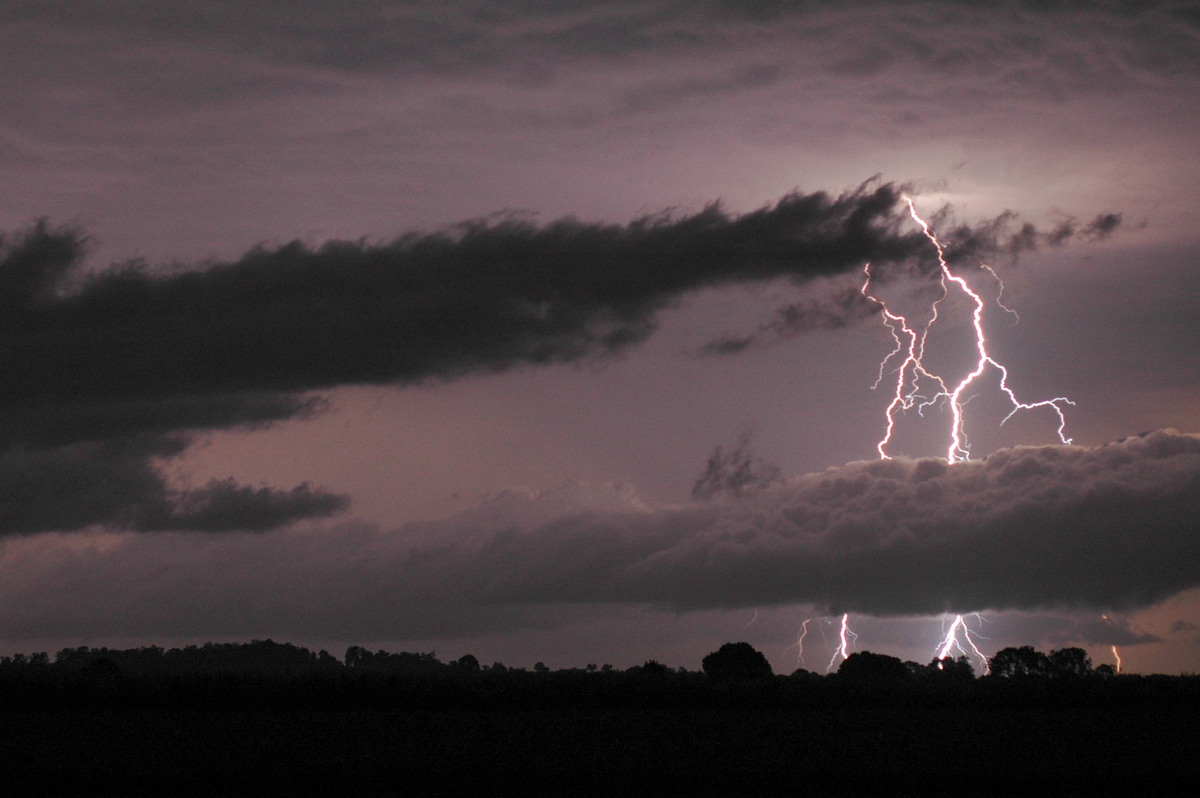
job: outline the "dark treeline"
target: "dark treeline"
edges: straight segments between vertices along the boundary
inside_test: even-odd
[[[1045,654],[1028,646],[1000,650],[990,661],[990,672],[978,677],[967,657],[938,659],[922,664],[868,651],[852,653],[835,672],[827,674],[798,669],[787,675],[775,675],[764,655],[746,643],[728,643],[703,659],[701,669],[670,668],[654,660],[622,670],[607,664],[554,670],[539,662],[532,669],[482,663],[471,654],[443,663],[434,653],[386,652],[351,646],[342,658],[270,639],[244,643],[213,643],[168,649],[153,646],[129,649],[81,648],[0,658],[0,710],[103,707],[110,708],[419,708],[500,706],[585,707],[700,707],[749,702],[762,705],[841,703],[862,699],[897,703],[1027,702],[1200,701],[1200,676],[1138,676],[1117,674],[1109,664],[1094,668],[1083,648],[1064,648]]]
[[[1000,795],[1188,794],[1200,780],[1200,738],[1193,729],[1200,712],[1200,676],[1125,676],[1091,666],[1082,650],[1005,649],[993,657],[990,675],[976,676],[965,657],[920,664],[868,652],[854,653],[831,675],[802,670],[775,675],[765,657],[746,643],[730,643],[704,657],[699,671],[651,662],[625,669],[598,665],[557,670],[486,665],[469,655],[444,663],[433,653],[391,653],[352,646],[342,658],[268,640],[175,648],[81,648],[0,659],[0,779],[11,794],[463,795]]]

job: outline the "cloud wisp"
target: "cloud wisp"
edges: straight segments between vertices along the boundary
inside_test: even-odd
[[[69,543],[5,550],[0,602],[11,627],[69,634],[85,628],[129,635],[164,633],[210,635],[279,631],[295,635],[379,639],[457,637],[535,623],[571,607],[632,604],[686,611],[806,604],[880,616],[924,615],[977,610],[1128,609],[1143,607],[1200,584],[1200,542],[1194,532],[1200,515],[1200,437],[1167,430],[1096,447],[1055,446],[1006,448],[983,460],[948,465],[938,459],[859,462],[804,476],[738,499],[654,509],[625,494],[593,489],[526,495],[508,493],[456,517],[386,530],[356,524],[237,537],[128,536],[83,558]],[[79,584],[89,585],[87,607],[77,607]],[[187,594],[186,607],[171,599]]]

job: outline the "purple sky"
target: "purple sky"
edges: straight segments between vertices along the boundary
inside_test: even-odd
[[[1196,2],[1039,4],[670,2],[114,2],[13,2],[0,10],[7,68],[0,98],[0,492],[0,650],[10,651],[272,637],[342,652],[349,643],[551,667],[655,660],[691,668],[723,642],[746,639],[786,673],[800,662],[795,642],[805,619],[851,615],[860,648],[928,662],[947,612],[980,612],[981,647],[1078,645],[1134,671],[1200,671],[1200,438],[1197,227],[1200,174],[1200,6]],[[1070,396],[1064,449],[1049,411],[1027,411],[1007,422],[993,372],[965,406],[973,461],[939,467],[948,442],[946,405],[898,416],[892,463],[874,461],[890,394],[871,385],[893,344],[876,308],[857,294],[866,261],[893,307],[926,309],[936,287],[934,249],[908,217],[899,193],[911,194],[959,269],[992,301],[997,287],[978,264],[991,263],[1018,318],[991,304],[984,317],[990,348],[1023,400]],[[778,468],[778,482],[740,497],[691,498],[715,446],[729,454],[746,434],[754,463]],[[957,380],[971,368],[970,307],[949,300],[928,348],[937,370]],[[822,671],[833,653],[835,625],[820,619],[805,642],[803,665]]]

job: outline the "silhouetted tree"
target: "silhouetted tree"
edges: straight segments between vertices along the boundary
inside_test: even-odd
[[[360,646],[356,645],[352,645],[347,650],[344,657],[345,666],[349,668],[357,668],[362,666],[366,657],[369,656],[369,652]]]
[[[957,658],[948,657],[933,659],[927,669],[927,673],[936,679],[950,681],[969,681],[975,678],[974,670],[969,660],[965,655]]]
[[[435,652],[421,653],[404,652],[392,653],[382,650],[373,653],[359,646],[352,646],[346,651],[345,662],[347,668],[391,672],[430,672],[446,667],[436,657]]]
[[[764,655],[745,642],[723,644],[716,652],[711,653],[703,658],[702,665],[705,674],[715,681],[724,682],[750,681],[770,678],[773,674],[772,668]]]
[[[841,664],[837,672],[838,676],[843,678],[867,681],[902,681],[908,677],[908,671],[904,664],[899,658],[888,655],[878,654],[868,651],[851,653]]]
[[[1053,673],[1058,676],[1075,677],[1083,677],[1092,674],[1092,663],[1087,653],[1084,649],[1076,647],[1070,647],[1052,651],[1049,656],[1049,662]]]
[[[1004,678],[1037,677],[1045,677],[1052,671],[1049,659],[1046,655],[1030,646],[1023,646],[1019,648],[1010,647],[1000,650],[989,661],[990,673],[995,676]]]
[[[661,678],[665,678],[670,672],[666,666],[654,660],[649,660],[641,666],[639,670],[642,675]]]

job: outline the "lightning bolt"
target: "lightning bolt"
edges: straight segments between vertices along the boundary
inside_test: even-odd
[[[797,648],[797,657],[796,659],[797,667],[805,667],[804,654],[804,642],[808,633],[808,626],[812,619],[807,617],[802,624],[801,630],[797,637],[796,641],[793,645],[788,647],[789,649],[793,647]]]
[[[965,279],[953,273],[947,263],[943,246],[926,221],[919,216],[910,197],[903,195],[911,217],[934,247],[937,255],[941,293],[931,306],[929,319],[921,328],[911,324],[906,317],[891,310],[884,301],[870,292],[870,263],[864,267],[865,278],[861,293],[881,308],[884,323],[897,345],[881,362],[875,388],[883,381],[888,363],[900,357],[893,397],[885,412],[885,433],[876,446],[881,459],[890,459],[887,451],[895,426],[897,412],[916,408],[919,412],[943,399],[950,410],[951,420],[946,458],[949,463],[969,459],[969,447],[964,427],[964,392],[990,367],[999,373],[1001,390],[1011,402],[1012,409],[1000,423],[1004,424],[1019,411],[1049,407],[1058,417],[1057,435],[1064,445],[1072,442],[1065,434],[1065,417],[1062,405],[1074,405],[1070,399],[1063,397],[1023,403],[1008,384],[1008,369],[989,354],[982,320],[986,304],[983,298],[969,286]],[[951,286],[968,298],[974,307],[972,315],[976,356],[975,367],[952,388],[942,377],[927,370],[924,364],[926,343],[930,330],[938,318],[941,304],[951,294]],[[1017,314],[1002,303],[1003,284],[994,270],[983,265],[1001,286],[995,303],[1010,314]],[[919,393],[922,380],[931,382],[936,392],[928,398]]]
[[[1072,442],[1065,434],[1066,421],[1062,406],[1075,404],[1063,396],[1034,402],[1022,402],[1008,384],[1009,370],[989,354],[983,319],[986,304],[982,296],[971,288],[966,280],[952,271],[947,262],[943,245],[917,211],[911,197],[902,195],[911,217],[935,249],[939,266],[940,295],[932,302],[925,325],[914,324],[905,316],[892,310],[884,300],[872,293],[870,263],[865,264],[861,294],[879,306],[885,324],[896,346],[881,361],[873,390],[883,383],[889,364],[900,361],[893,371],[896,376],[892,397],[885,411],[885,431],[876,448],[881,459],[891,459],[887,451],[895,430],[897,413],[914,409],[919,413],[943,400],[951,414],[946,459],[950,464],[969,459],[970,451],[964,421],[965,392],[990,367],[999,373],[999,388],[1009,398],[1012,408],[1000,423],[1004,424],[1019,411],[1050,407],[1058,418],[1057,435],[1064,445]],[[974,367],[952,388],[943,377],[926,368],[924,361],[929,332],[938,319],[942,303],[950,296],[952,290],[960,292],[973,304],[972,321],[976,358]],[[963,615],[958,614],[947,630],[943,619],[944,634],[934,656],[942,660],[955,652],[976,657],[984,673],[989,671],[988,659],[980,650]],[[1020,316],[1003,302],[1004,283],[990,265],[980,265],[1000,286],[994,303],[1018,322]],[[848,616],[844,615],[842,645],[831,660],[830,670],[839,653],[847,657],[845,629]],[[922,385],[929,385],[933,395],[922,395]]]
[[[849,613],[844,613],[841,619],[839,638],[839,646],[835,651],[826,670],[827,673],[832,671],[840,656],[843,661],[848,658],[850,646],[857,641],[858,635],[849,629]]]
[[[1115,644],[1110,647],[1115,658],[1116,664],[1116,673],[1119,674],[1122,672],[1122,661],[1120,656],[1118,650],[1117,646]]]
[[[974,655],[979,662],[982,674],[987,674],[989,670],[989,661],[976,644],[971,631],[962,614],[957,614],[948,630],[945,630],[945,624],[943,619],[944,635],[935,654],[935,659],[939,660],[951,657],[954,650],[964,655]],[[975,612],[976,619],[983,620],[981,615]],[[959,638],[961,633],[961,642]]]

